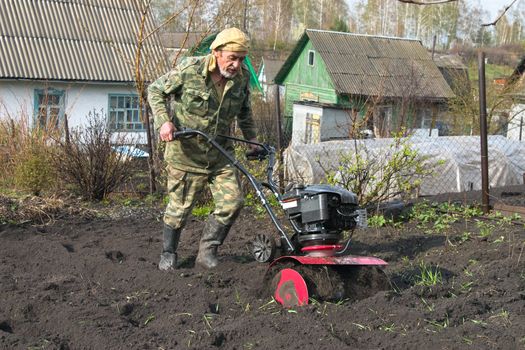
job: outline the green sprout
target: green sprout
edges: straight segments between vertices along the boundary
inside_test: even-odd
[[[422,260],[419,265],[420,271],[419,275],[416,276],[416,285],[420,285],[428,287],[434,286],[438,284],[442,283],[442,275],[440,270],[438,266],[434,267],[428,265]]]

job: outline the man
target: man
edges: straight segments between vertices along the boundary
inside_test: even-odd
[[[173,140],[173,132],[183,127],[199,130],[213,136],[229,134],[231,125],[235,118],[246,140],[256,141],[256,134],[250,106],[249,73],[243,62],[249,50],[249,40],[243,32],[236,28],[228,28],[219,33],[211,45],[212,54],[202,57],[187,57],[174,69],[151,84],[148,90],[148,100],[154,115],[154,123],[162,141],[166,142],[165,159],[167,164],[169,201],[164,215],[163,248],[159,264],[159,270],[170,270],[176,267],[177,256],[176,252],[181,232],[194,204],[196,196],[209,184],[215,203],[215,209],[206,222],[201,238],[196,263],[206,268],[212,268],[218,265],[217,248],[223,243],[243,204],[243,196],[237,171],[220,153],[201,137]],[[229,151],[233,150],[232,142],[218,136],[216,140]],[[169,113],[167,106],[170,95],[175,100]]]

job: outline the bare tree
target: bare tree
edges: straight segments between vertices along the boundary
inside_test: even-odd
[[[408,0],[398,0],[396,1],[409,4],[420,5],[434,5],[447,3],[456,2],[459,0],[444,0],[430,1],[426,1]]]
[[[495,26],[506,13],[514,4],[517,0],[513,0],[509,5],[505,7],[505,8],[497,18],[493,21],[489,23],[482,24],[482,26]]]

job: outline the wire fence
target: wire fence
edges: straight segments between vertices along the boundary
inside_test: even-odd
[[[369,111],[370,118],[351,110],[342,110],[327,104],[298,101],[293,102],[293,115],[286,115],[285,109],[281,107],[282,117],[276,113],[275,100],[268,101],[264,120],[258,120],[258,125],[266,142],[279,145],[282,156],[281,177],[285,183],[298,182],[305,184],[326,182],[345,183],[349,176],[372,178],[364,192],[373,190],[373,182],[383,179],[397,152],[406,152],[406,146],[418,155],[420,162],[413,163],[412,167],[421,166],[418,172],[413,169],[404,169],[399,172],[404,176],[413,176],[414,186],[406,188],[395,188],[403,185],[397,180],[390,181],[388,190],[396,197],[422,198],[427,197],[442,201],[446,200],[482,202],[482,140],[486,135],[488,167],[488,192],[491,208],[523,214],[519,207],[525,206],[525,102],[522,84],[510,91],[507,85],[492,78],[489,82],[491,91],[487,94],[487,129],[483,130],[480,120],[480,88],[474,87],[465,90],[469,97],[469,101],[457,97],[446,105],[421,104],[412,110],[413,118],[405,118],[404,123],[398,123],[400,106],[376,105]]]

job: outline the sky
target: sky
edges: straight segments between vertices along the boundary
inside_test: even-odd
[[[503,8],[512,3],[513,0],[458,0],[461,1],[466,1],[471,4],[481,5],[479,6],[488,12],[491,17],[486,19],[494,20],[500,13]],[[357,3],[357,0],[345,0],[351,7]],[[522,2],[525,3],[525,0],[517,0],[513,7],[514,8],[521,4]]]
[[[496,19],[501,12],[504,8],[512,3],[512,0],[468,0],[469,3],[480,5],[480,7],[489,12],[490,16],[492,20]],[[525,0],[517,0],[513,7],[513,8],[518,6],[520,2]]]

